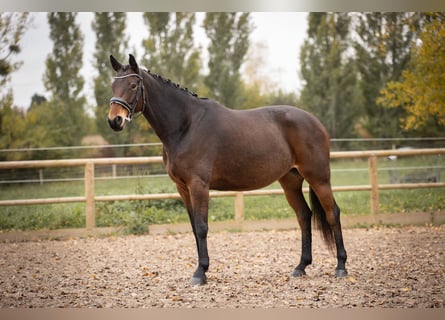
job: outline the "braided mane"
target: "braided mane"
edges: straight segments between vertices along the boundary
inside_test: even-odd
[[[176,83],[171,81],[170,79],[167,79],[162,76],[158,74],[154,73],[147,69],[143,69],[154,78],[162,82],[163,83],[180,90],[197,98],[198,98],[198,95],[194,92],[191,91],[187,88],[183,87]]]

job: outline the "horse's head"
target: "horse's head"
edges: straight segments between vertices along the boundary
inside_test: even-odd
[[[113,68],[117,73],[114,81],[112,85],[113,96],[110,100],[110,107],[108,117],[108,121],[111,128],[116,131],[120,131],[124,128],[126,121],[130,121],[136,112],[142,112],[145,106],[145,100],[143,80],[142,76],[140,74],[138,65],[133,55],[129,54],[129,65],[124,66],[120,63],[111,55],[110,57],[110,61]]]

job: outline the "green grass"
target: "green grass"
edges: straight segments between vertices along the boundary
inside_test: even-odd
[[[147,224],[187,222],[188,216],[180,200],[158,200],[154,201],[130,201],[100,202],[96,203],[96,226],[124,226],[129,233],[145,233]],[[38,205],[26,206],[0,206],[0,230],[27,230],[85,227],[85,207],[83,203]],[[445,193],[442,188],[398,190],[388,190],[380,191],[380,212],[385,213],[393,213],[423,211],[433,211],[445,209]],[[22,199],[79,196],[85,195],[83,181],[36,184],[0,185],[0,199]],[[175,186],[168,177],[138,177],[130,179],[96,180],[95,185],[96,195],[138,194],[172,192],[176,191]],[[295,216],[283,196],[245,196],[245,220],[290,218]],[[369,184],[367,160],[334,160],[332,164],[332,184],[336,186]],[[343,215],[370,214],[370,195],[368,191],[358,191],[356,192],[338,192],[334,195]],[[220,221],[234,218],[234,197],[212,198],[210,202],[209,221]],[[411,160],[400,159],[395,163],[379,158],[379,183],[390,183],[390,171],[383,169],[396,166],[412,167],[426,164],[425,159],[411,158]],[[279,184],[275,183],[267,188],[280,188]],[[443,168],[440,174],[443,180],[445,174]]]

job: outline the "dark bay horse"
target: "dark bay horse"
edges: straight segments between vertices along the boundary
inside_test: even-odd
[[[207,246],[209,189],[241,191],[261,188],[279,180],[289,204],[295,212],[302,232],[301,259],[291,275],[296,276],[304,275],[306,266],[312,263],[312,243],[311,218],[313,214],[325,242],[332,250],[336,245],[337,263],[335,277],[347,276],[345,265],[347,257],[343,242],[340,220],[340,211],[334,199],[330,182],[330,150],[328,134],[322,124],[311,114],[295,107],[287,106],[272,106],[240,111],[229,109],[212,100],[202,99],[168,80],[140,68],[131,54],[128,65],[123,65],[110,55],[111,65],[117,73],[112,86],[113,96],[110,101],[108,120],[112,130],[120,131],[136,112],[142,113],[163,143],[163,158],[167,172],[176,185],[188,212],[196,242],[198,254],[198,266],[191,279],[190,284],[205,284],[209,262]],[[301,191],[304,178],[310,186],[311,211]]]

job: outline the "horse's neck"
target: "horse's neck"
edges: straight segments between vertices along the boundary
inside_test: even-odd
[[[147,120],[165,146],[170,146],[176,143],[183,133],[191,124],[195,107],[190,101],[192,98],[188,97],[186,93],[168,84],[162,83],[162,80],[155,79],[153,75],[148,74],[149,82],[145,89],[147,102],[147,108],[144,114]]]

